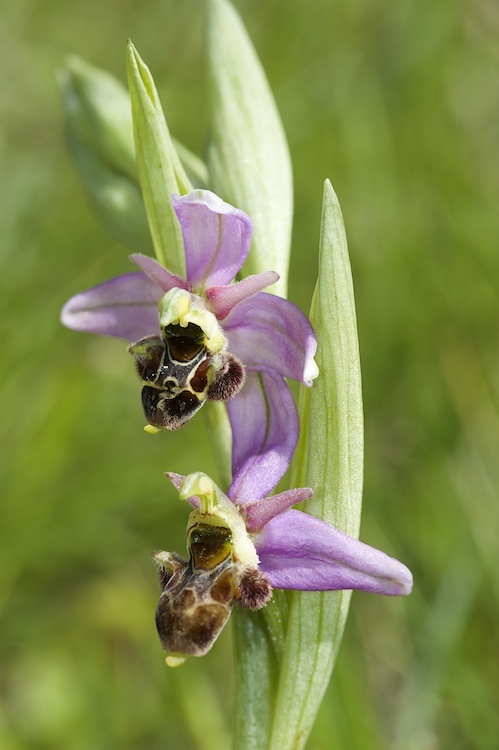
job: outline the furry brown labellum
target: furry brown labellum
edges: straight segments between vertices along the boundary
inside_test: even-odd
[[[228,400],[241,389],[245,378],[244,367],[237,358],[224,350],[213,355],[205,345],[205,336],[200,326],[190,322],[185,326],[174,324],[163,327],[162,336],[148,336],[129,346],[129,352],[134,356],[137,370],[142,382],[142,402],[145,416],[151,426],[173,430],[179,429],[202,407],[206,400]]]
[[[228,619],[234,602],[253,609],[259,609],[267,602],[271,594],[271,587],[265,576],[256,569],[250,569],[234,560],[232,534],[229,528],[199,523],[190,529],[188,535],[189,561],[168,552],[156,552],[154,557],[159,566],[162,592],[156,611],[156,625],[163,649],[171,655],[166,662],[172,666],[182,663],[188,656],[201,656],[209,651]]]

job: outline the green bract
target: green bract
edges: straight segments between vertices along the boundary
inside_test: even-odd
[[[346,238],[341,210],[331,183],[326,181],[324,189],[320,243],[319,271],[310,317],[318,339],[317,362],[321,373],[312,390],[302,391],[300,441],[295,459],[295,475],[293,482],[303,482],[314,488],[314,496],[304,503],[304,510],[328,522],[349,535],[357,537],[359,532],[363,482],[363,413],[360,362],[353,286]],[[296,750],[304,746],[330,678],[342,636],[352,591],[313,593],[295,591],[291,593],[285,645],[277,698],[270,750],[291,746]]]
[[[172,272],[180,275],[185,274],[185,267],[182,235],[170,199],[172,194],[182,195],[192,190],[192,186],[183,168],[170,136],[154,82],[149,70],[141,59],[131,41],[129,41],[127,51],[127,68],[130,93],[137,164],[141,188],[157,258],[163,265],[167,265]]]
[[[330,182],[325,181],[320,246],[319,274],[310,316],[318,339],[317,363],[321,372],[312,389],[302,390],[300,409],[300,439],[293,463],[292,486],[302,485],[314,487],[314,496],[303,504],[305,510],[356,538],[359,530],[363,479],[363,417],[360,366],[353,287],[346,239],[340,207]],[[304,747],[328,683],[342,637],[351,595],[351,591],[321,592],[293,592],[286,595],[278,592],[273,601],[257,617],[239,613],[236,630],[237,706],[247,712],[246,721],[237,716],[235,748],[279,750],[290,748],[297,750]],[[244,651],[237,646],[251,641],[260,645]],[[244,700],[251,700],[251,705],[243,709]]]
[[[255,225],[251,252],[246,262],[243,275],[259,273],[270,268],[280,274],[280,278],[271,291],[286,297],[292,224],[293,194],[291,165],[286,139],[273,96],[263,70],[244,27],[231,5],[224,0],[208,0],[208,57],[210,81],[211,119],[211,140],[208,152],[208,164],[213,190],[231,203],[247,212]]]

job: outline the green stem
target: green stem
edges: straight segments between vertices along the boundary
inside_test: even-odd
[[[225,403],[212,401],[207,404],[204,409],[205,417],[207,421],[207,428],[211,444],[212,444],[218,475],[218,485],[226,492],[232,482],[231,465],[232,439],[232,432]]]

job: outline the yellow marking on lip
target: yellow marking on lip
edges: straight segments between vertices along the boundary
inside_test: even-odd
[[[164,431],[164,427],[155,426],[150,424],[146,424],[143,429],[146,433],[154,435],[158,434]]]
[[[188,656],[182,654],[177,652],[178,653],[172,653],[167,655],[165,659],[166,665],[173,668],[180,666],[187,660]]]

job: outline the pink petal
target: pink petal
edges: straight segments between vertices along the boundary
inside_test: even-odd
[[[149,278],[155,282],[162,288],[164,293],[169,291],[173,288],[180,288],[190,290],[190,286],[183,278],[171,273],[152,257],[137,253],[129,256],[130,260],[141,268],[141,269]]]
[[[229,340],[229,349],[249,368],[274,370],[282,375],[302,382],[308,386],[312,385],[313,379],[317,374],[314,358],[317,346],[316,338],[310,323],[304,314],[291,302],[271,294],[261,292],[235,306],[224,321],[224,330]]]
[[[174,487],[178,490],[180,489],[181,485],[185,478],[185,475],[181,475],[177,473],[171,472],[165,472],[165,476],[170,480]]]
[[[296,504],[305,500],[312,496],[313,490],[309,488],[299,488],[290,490],[274,495],[257,500],[248,502],[244,505],[243,512],[249,532],[253,533],[260,530],[273,518],[277,515],[289,509]],[[238,504],[237,498],[233,501]]]
[[[263,273],[247,277],[241,281],[230,285],[209,287],[206,291],[206,296],[210,303],[213,311],[219,320],[224,319],[232,309],[236,305],[265,288],[277,282],[279,278],[278,274],[272,271],[268,271]]]
[[[180,223],[184,242],[186,260],[187,280],[193,287],[204,286],[215,286],[228,284],[236,275],[242,266],[248,254],[253,229],[251,221],[244,212],[226,203],[213,193],[206,190],[195,190],[181,197],[174,195],[171,201]]]
[[[65,304],[61,313],[61,322],[69,328],[80,331],[118,337],[133,341],[158,332],[158,303],[164,293],[163,289],[142,273],[134,273],[117,277],[76,295]]]
[[[352,538],[322,521],[297,510],[289,510],[271,520],[253,539],[260,559],[260,568],[269,578],[273,587],[291,589],[324,591],[346,589],[358,589],[368,592],[387,595],[408,595],[412,588],[412,575],[404,564],[380,551]]]
[[[249,371],[242,391],[227,403],[228,412],[233,434],[232,461],[233,473],[233,481],[228,493],[229,497],[241,505],[265,496],[275,487],[287,469],[297,443],[299,429],[297,412],[291,392],[281,376],[273,372],[261,371],[262,372]]]
[[[173,472],[165,472],[165,475],[171,482],[176,489],[179,490],[185,478],[185,475],[181,475]],[[196,496],[192,496],[187,498],[187,502],[195,509],[199,508],[200,504],[200,499]]]

